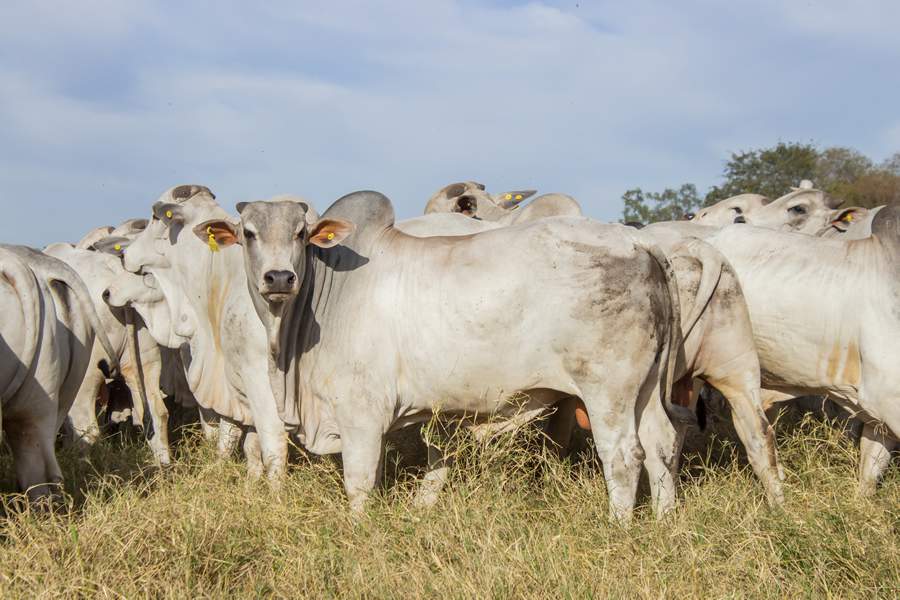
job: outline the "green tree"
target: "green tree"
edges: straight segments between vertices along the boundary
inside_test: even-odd
[[[759,193],[774,199],[787,193],[803,179],[814,180],[817,172],[819,153],[813,144],[789,143],[779,142],[775,147],[734,153],[727,163],[723,174],[725,181],[721,186],[713,186],[706,196],[705,205],[710,205],[729,197],[744,193]]]
[[[900,177],[900,152],[897,152],[883,162],[879,167],[882,170],[886,171]]]
[[[819,151],[813,144],[790,143],[780,142],[773,147],[733,153],[725,166],[723,183],[710,189],[702,202],[694,184],[684,184],[679,190],[667,189],[660,193],[647,193],[638,188],[627,191],[624,195],[623,221],[637,221],[645,223],[682,218],[686,213],[695,211],[703,205],[707,206],[726,198],[743,193],[759,193],[774,199],[786,194],[803,179],[810,179],[816,187],[841,200],[845,206],[871,207],[900,202],[900,152],[896,153],[877,166],[866,156],[852,148],[836,146]]]
[[[645,192],[638,188],[626,191],[622,198],[624,203],[623,222],[635,221],[645,224],[661,221],[676,220],[681,219],[686,214],[702,207],[703,203],[694,184],[684,184],[678,189],[666,188],[662,193]]]
[[[896,153],[877,167],[868,157],[853,149],[842,147],[830,147],[821,152],[817,165],[817,174],[814,180],[816,187],[842,200],[845,206],[861,206],[870,208],[900,201],[900,153]]]
[[[900,203],[900,176],[888,170],[879,168],[872,170],[858,178],[853,183],[842,186],[838,195],[844,200],[844,206],[860,206],[869,208],[894,203]]]
[[[843,147],[830,147],[820,153],[816,162],[816,172],[812,179],[816,187],[828,193],[840,196],[843,189],[851,185],[873,169],[873,163],[869,158],[854,149]]]

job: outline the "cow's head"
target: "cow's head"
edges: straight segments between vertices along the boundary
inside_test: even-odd
[[[353,233],[355,227],[352,223],[337,219],[320,219],[307,202],[291,199],[287,200],[246,202],[237,205],[240,222],[219,219],[202,223],[193,228],[197,237],[221,248],[241,243],[244,250],[245,266],[250,286],[269,304],[282,304],[298,293],[305,274],[306,254],[309,245],[327,248],[336,246]]]
[[[745,219],[735,222],[745,222],[755,226],[782,231],[792,231],[814,235],[824,229],[832,221],[835,209],[842,202],[814,188],[810,182],[804,181],[800,187],[770,203],[745,215]]]
[[[767,197],[757,194],[746,193],[731,197],[698,211],[690,220],[699,224],[718,227],[723,227],[736,222],[741,223],[746,222],[746,215],[772,202]]]
[[[140,273],[152,268],[165,268],[171,265],[165,253],[176,239],[184,223],[190,219],[191,213],[196,211],[197,204],[215,206],[215,196],[207,187],[199,185],[180,185],[167,189],[153,205],[150,221],[136,220],[127,221],[117,228],[119,235],[132,239],[124,258],[125,269],[133,273]]]
[[[491,221],[496,221],[507,215],[510,211],[518,207],[521,202],[535,194],[535,190],[525,190],[505,192],[501,194],[493,195],[486,193],[484,185],[473,181],[454,183],[444,187],[431,197],[426,205],[425,214],[436,213],[458,213],[474,218]]]
[[[131,239],[133,239],[146,229],[149,224],[149,219],[128,219],[122,223],[110,232],[111,236],[125,237]]]
[[[140,315],[152,338],[163,347],[176,348],[185,342],[185,336],[176,332],[177,324],[172,315],[164,294],[153,274],[136,275],[129,273],[122,273],[103,293],[103,299],[110,307],[117,308],[131,307]]]

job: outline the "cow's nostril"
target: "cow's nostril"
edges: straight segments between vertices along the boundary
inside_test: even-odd
[[[102,292],[102,298],[104,302],[108,302],[111,296],[111,293],[109,289],[107,289]]]
[[[297,280],[296,274],[290,270],[281,270],[279,271],[273,270],[265,273],[264,280],[267,291],[271,293],[293,293],[293,289]]]
[[[742,224],[746,224],[746,220],[743,215],[739,215],[734,219],[734,223]]]

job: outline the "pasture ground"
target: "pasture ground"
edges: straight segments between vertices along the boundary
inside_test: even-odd
[[[280,491],[247,479],[240,461],[219,461],[195,433],[179,446],[177,464],[163,473],[147,467],[151,455],[143,442],[111,438],[93,450],[86,461],[69,452],[61,453],[70,506],[54,515],[12,510],[14,482],[9,452],[0,457],[7,516],[0,519],[0,597],[201,598],[246,597],[499,598],[774,598],[781,597],[900,598],[900,477],[895,465],[875,498],[861,500],[856,494],[857,451],[852,441],[838,428],[806,418],[778,425],[778,447],[787,474],[785,510],[770,509],[726,426],[686,452],[680,509],[659,523],[643,507],[629,530],[608,523],[605,485],[589,447],[571,460],[561,462],[542,449],[534,431],[503,437],[483,445],[464,437],[454,443],[458,462],[451,483],[436,508],[417,511],[410,502],[418,473],[389,449],[386,487],[361,519],[349,516],[336,461],[299,458]]]

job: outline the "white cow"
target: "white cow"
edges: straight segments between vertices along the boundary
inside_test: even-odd
[[[54,451],[55,438],[88,367],[95,332],[108,352],[109,367],[116,370],[115,354],[100,325],[83,283],[74,271],[60,261],[32,249],[19,246],[0,246],[0,314],[0,406],[2,410],[3,431],[13,452],[17,484],[33,500],[51,496],[63,478]]]
[[[287,450],[287,438],[284,424],[279,417],[268,378],[266,331],[254,313],[247,285],[240,249],[219,248],[206,236],[200,241],[191,230],[202,221],[229,217],[206,187],[198,186],[179,186],[166,192],[153,207],[153,218],[145,230],[125,248],[124,263],[126,270],[144,275],[112,285],[107,296],[111,305],[132,304],[141,315],[157,342],[165,347],[181,349],[188,383],[198,404],[223,418],[222,432],[236,432],[224,422],[246,428],[245,449],[253,474],[264,470],[271,480],[279,478],[284,473]],[[220,438],[220,448],[227,449],[230,444]]]
[[[361,509],[376,480],[385,432],[430,418],[434,411],[477,417],[540,412],[569,395],[583,399],[606,475],[612,517],[629,519],[644,452],[637,434],[643,416],[666,418],[658,391],[670,389],[679,346],[679,304],[670,264],[657,248],[635,238],[631,230],[578,218],[547,219],[461,238],[415,238],[396,230],[390,200],[375,192],[356,192],[337,201],[321,219],[313,221],[305,205],[289,202],[239,204],[241,225],[225,220],[202,223],[194,231],[201,238],[209,232],[220,246],[242,242],[251,291],[268,330],[285,392],[283,403],[296,406],[307,446],[316,451],[338,449],[343,453],[345,485],[353,509]]]
[[[426,205],[425,214],[444,213],[457,213],[481,220],[498,222],[504,225],[514,224],[548,216],[580,216],[582,212],[579,203],[569,196],[557,193],[545,194],[536,198],[522,210],[521,202],[535,194],[534,190],[513,191],[495,195],[488,194],[482,184],[475,182],[461,182],[446,186],[433,195]]]
[[[138,315],[131,308],[113,308],[106,304],[102,297],[104,291],[125,273],[121,260],[116,254],[121,255],[123,238],[113,238],[109,249],[113,254],[77,248],[66,244],[54,244],[46,248],[44,252],[61,260],[77,272],[87,287],[95,310],[117,353],[121,375],[132,394],[133,404],[132,417],[136,425],[143,426],[145,408],[151,419],[153,432],[149,442],[157,464],[167,465],[171,462],[168,433],[168,412],[160,386],[162,362],[158,346],[149,333]],[[106,376],[99,368],[91,368],[86,373],[69,415],[74,438],[80,445],[89,446],[95,444],[100,434],[96,417],[95,404],[98,393],[105,382]],[[104,351],[95,340],[91,364],[97,364]],[[93,242],[92,247],[103,244],[104,238]]]
[[[837,216],[836,208],[841,204],[840,200],[814,188],[810,181],[804,180],[798,188],[794,188],[791,192],[763,206],[751,210],[735,220],[736,224],[744,222],[752,225],[780,231],[792,231],[815,235],[827,227]]]
[[[745,215],[770,203],[771,199],[759,194],[745,193],[722,200],[711,206],[700,209],[693,218],[693,222],[708,226],[723,227],[731,224]]]
[[[861,444],[860,489],[865,494],[873,492],[900,434],[900,380],[897,375],[896,339],[900,334],[900,255],[900,208],[892,206],[880,209],[872,221],[872,236],[859,240],[827,239],[737,225],[718,230],[685,223],[656,224],[649,227],[679,231],[684,235],[701,237],[721,251],[737,271],[750,313],[754,337],[761,364],[763,388],[782,392],[785,397],[820,394],[829,396],[865,423]]]
[[[692,379],[697,376],[725,393],[740,437],[744,443],[751,462],[764,485],[772,502],[780,503],[783,498],[773,432],[763,411],[760,393],[760,371],[748,313],[736,275],[719,252],[698,239],[686,245],[678,235],[663,235],[658,232],[646,234],[665,251],[674,267],[681,305],[683,349],[677,372],[676,401],[687,406]],[[675,501],[675,479],[685,428],[679,423],[674,426],[667,420],[658,423],[644,419],[640,435],[643,446],[657,445],[661,448],[675,448],[672,459],[663,467],[649,466],[651,473],[667,473],[662,480],[651,480],[654,506],[660,514],[672,508]],[[397,223],[396,228],[417,237],[470,235],[499,228],[499,223],[476,220],[455,213],[436,213]],[[583,409],[576,404],[561,403],[551,421],[549,431],[551,438],[562,448],[567,448],[574,419],[584,424]],[[434,471],[434,488],[439,490],[447,474],[445,467]],[[648,455],[651,461],[662,452]]]

